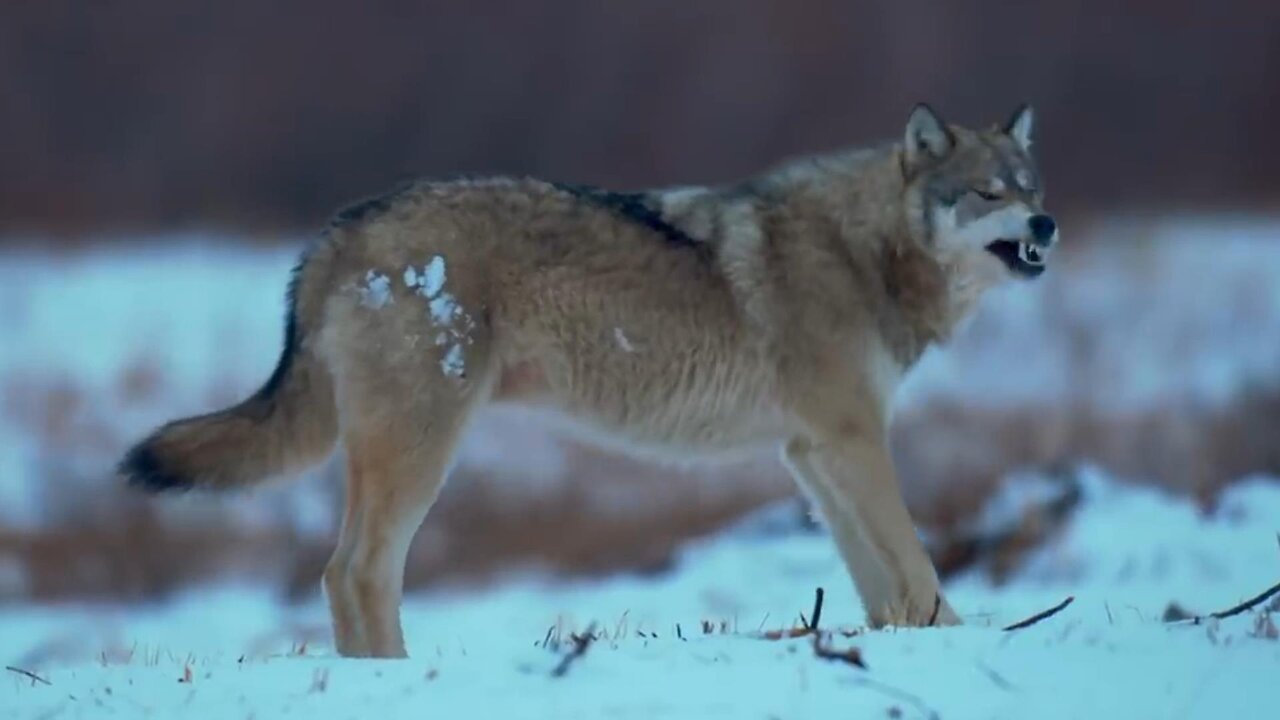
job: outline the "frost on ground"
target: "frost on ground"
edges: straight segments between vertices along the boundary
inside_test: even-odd
[[[14,668],[0,678],[0,705],[9,717],[300,717],[335,718],[452,716],[522,718],[896,718],[1134,718],[1265,717],[1273,708],[1280,653],[1275,627],[1277,602],[1222,621],[1167,623],[1160,618],[1172,601],[1198,614],[1226,608],[1280,580],[1280,552],[1276,536],[1280,488],[1273,480],[1251,479],[1230,488],[1212,517],[1155,490],[1115,484],[1086,469],[1082,505],[1060,536],[1037,552],[1000,588],[975,573],[952,581],[947,590],[968,624],[958,628],[868,632],[859,627],[861,612],[831,544],[824,535],[789,530],[766,512],[686,552],[674,570],[659,577],[620,577],[568,583],[527,576],[488,590],[415,595],[405,606],[410,661],[354,661],[335,658],[328,643],[327,616],[319,603],[287,608],[252,590],[224,588],[195,592],[170,604],[145,608],[10,608],[0,615],[1,660]],[[855,648],[866,667],[816,656],[810,639],[768,640],[762,632],[796,627],[819,585],[827,590],[820,626],[834,632],[827,642],[836,653]],[[1062,601],[1068,595],[1077,599],[1061,613],[1023,630],[1005,633],[999,628]],[[593,626],[599,637],[573,659],[573,635]]]

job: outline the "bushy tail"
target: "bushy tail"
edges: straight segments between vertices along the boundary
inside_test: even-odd
[[[257,393],[242,403],[221,411],[167,423],[126,453],[117,470],[132,486],[153,492],[199,489],[219,490],[246,487],[267,479],[317,463],[329,454],[337,438],[337,425],[332,380],[327,367],[305,347],[302,328],[298,320],[298,291],[305,265],[300,264],[289,287],[284,350],[272,376]]]

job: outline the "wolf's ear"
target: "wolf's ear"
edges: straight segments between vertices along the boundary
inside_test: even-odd
[[[954,137],[944,122],[932,108],[924,103],[919,103],[913,109],[908,119],[905,135],[905,150],[909,163],[915,164],[927,158],[941,158],[946,156],[954,146]]]
[[[1032,108],[1029,104],[1023,103],[1014,112],[1004,127],[1004,132],[1017,142],[1020,147],[1025,151],[1029,149],[1032,141],[1031,137],[1034,121],[1034,113]]]

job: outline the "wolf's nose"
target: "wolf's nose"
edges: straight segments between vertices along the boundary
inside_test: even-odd
[[[1056,224],[1054,220],[1051,216],[1043,214],[1032,215],[1028,220],[1029,227],[1033,238],[1041,243],[1047,244],[1051,241],[1056,231]]]

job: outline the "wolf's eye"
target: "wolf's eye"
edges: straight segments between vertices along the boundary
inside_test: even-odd
[[[985,201],[995,201],[1000,199],[1000,195],[978,188],[973,188],[971,191]]]

